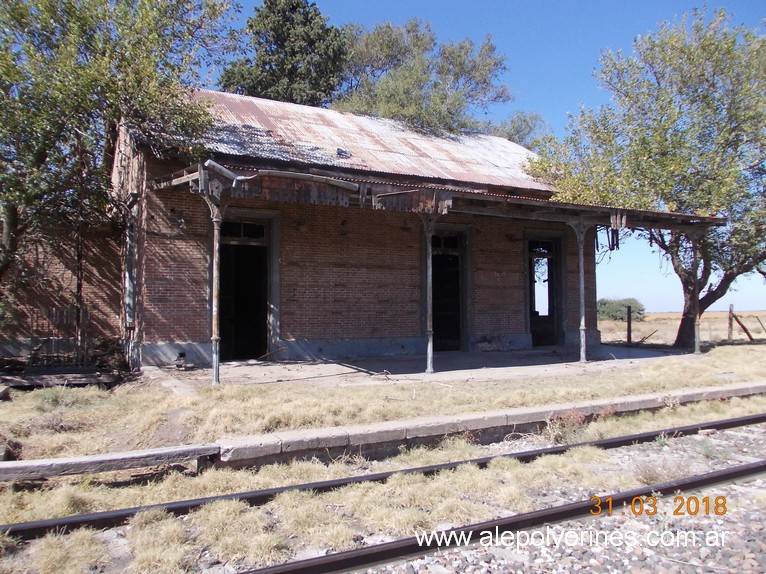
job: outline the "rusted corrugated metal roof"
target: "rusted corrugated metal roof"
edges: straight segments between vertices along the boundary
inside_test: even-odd
[[[206,145],[211,151],[232,156],[293,162],[304,164],[461,182],[483,185],[552,191],[551,187],[536,181],[525,173],[522,166],[534,153],[504,138],[483,135],[440,137],[427,135],[407,129],[396,121],[356,115],[325,109],[201,89],[200,96],[209,101],[216,119],[216,126],[207,138]]]

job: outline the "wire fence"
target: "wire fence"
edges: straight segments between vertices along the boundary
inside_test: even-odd
[[[89,310],[85,307],[70,306],[65,308],[54,308],[42,309],[33,311],[30,317],[30,327],[35,336],[32,349],[27,361],[27,367],[79,366],[80,367],[89,365],[91,356],[90,330],[91,324]]]

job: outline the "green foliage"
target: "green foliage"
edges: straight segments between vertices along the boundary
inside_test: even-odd
[[[339,28],[327,25],[327,19],[322,16],[316,5],[305,0],[264,0],[263,6],[255,8],[255,16],[249,19],[247,26],[254,55],[234,62],[225,68],[220,80],[220,85],[225,91],[308,105],[317,106],[327,102],[338,84],[346,59],[346,38]]]
[[[498,53],[489,35],[478,48],[470,39],[438,45],[431,27],[419,20],[410,20],[400,28],[387,23],[378,25],[371,32],[358,27],[346,28],[346,35],[351,46],[347,74],[332,106],[340,110],[401,120],[414,128],[429,132],[447,132],[456,133],[476,131],[486,127],[486,123],[476,119],[475,112],[484,111],[491,104],[510,101],[509,90],[498,81],[505,68],[504,57]]]
[[[612,299],[602,298],[597,301],[597,311],[599,320],[627,321],[627,306],[632,307],[632,320],[637,321],[643,321],[645,318],[645,307],[635,298]]]
[[[503,121],[498,124],[492,125],[489,131],[493,135],[505,138],[533,151],[537,149],[537,142],[539,138],[550,134],[550,127],[542,115],[536,112],[531,112],[515,111],[509,118]]]
[[[0,3],[0,210],[3,234],[0,243],[0,280],[4,280],[26,246],[85,224],[105,221],[109,211],[109,180],[118,125],[128,125],[138,137],[157,151],[188,150],[210,121],[204,105],[189,98],[202,62],[210,62],[228,37],[223,23],[229,7],[228,0],[7,0]]]
[[[552,183],[563,192],[557,196],[560,200],[642,209],[657,209],[690,214],[726,216],[728,225],[710,229],[699,242],[699,265],[695,264],[691,239],[678,231],[648,230],[641,234],[665,253],[684,287],[685,307],[676,344],[684,347],[692,341],[694,317],[693,299],[695,276],[699,283],[701,312],[724,295],[736,277],[756,271],[766,275],[766,85],[766,38],[755,31],[733,26],[724,11],[717,11],[708,23],[702,13],[696,12],[675,25],[662,24],[657,33],[635,38],[632,56],[605,51],[597,77],[612,96],[613,104],[596,110],[585,110],[571,118],[567,137],[560,143],[549,137],[542,147],[543,158],[530,164],[530,174]]]
[[[251,54],[228,65],[221,76],[220,85],[225,91],[314,106],[329,105],[339,110],[400,120],[413,128],[432,133],[488,132],[531,146],[536,137],[548,131],[540,114],[518,112],[498,126],[476,117],[490,105],[510,101],[509,90],[498,81],[505,69],[504,57],[498,53],[489,35],[478,47],[470,39],[440,45],[429,24],[415,18],[400,26],[384,23],[371,30],[351,24],[341,29],[328,25],[316,5],[305,0],[265,0],[248,21]]]

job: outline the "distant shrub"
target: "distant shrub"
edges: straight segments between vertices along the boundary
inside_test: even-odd
[[[597,301],[598,320],[627,321],[627,306],[632,306],[632,318],[636,321],[643,321],[645,317],[645,308],[636,298],[612,299],[602,298]]]

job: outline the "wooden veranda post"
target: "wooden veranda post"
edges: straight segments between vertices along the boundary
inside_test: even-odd
[[[430,374],[434,372],[433,367],[433,281],[432,242],[434,227],[434,219],[429,216],[424,216],[423,221],[426,245],[426,324],[427,346],[427,358],[426,373]]]
[[[199,192],[205,200],[209,208],[213,225],[212,279],[211,292],[211,337],[213,376],[212,384],[215,386],[220,384],[220,334],[219,307],[220,275],[220,238],[221,224],[223,219],[220,206],[221,194],[224,186],[217,180],[210,181],[208,172],[201,164],[198,169],[198,176]]]
[[[213,250],[212,289],[211,336],[213,371],[213,379],[212,384],[217,386],[220,382],[220,320],[219,316],[220,268],[220,237],[222,218],[219,206],[216,206],[215,210],[212,216],[213,228]]]
[[[585,236],[590,225],[585,224],[581,219],[576,222],[570,222],[569,224],[573,229],[577,238],[578,258],[579,299],[579,314],[580,324],[579,328],[580,340],[580,362],[587,362],[587,336],[586,325],[585,302],[585,277],[584,254],[584,246]]]

